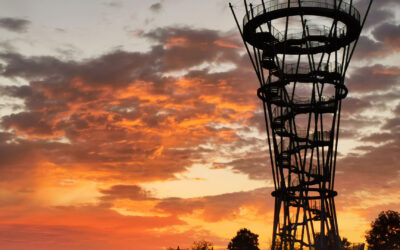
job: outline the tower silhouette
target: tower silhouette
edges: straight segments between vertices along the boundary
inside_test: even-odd
[[[258,5],[249,4],[244,0],[245,13],[243,23],[239,23],[235,11],[236,6],[230,5],[235,20],[260,84],[257,94],[262,101],[264,110],[273,178],[275,189],[272,193],[275,199],[272,249],[292,249],[296,248],[323,249],[341,249],[334,199],[337,193],[334,189],[337,152],[341,110],[341,102],[349,92],[344,84],[345,75],[373,0],[368,0],[368,6],[362,19],[352,0],[282,0],[260,1]]]

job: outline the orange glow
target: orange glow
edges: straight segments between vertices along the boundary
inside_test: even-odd
[[[398,69],[374,69],[373,72],[373,74],[379,74],[388,75],[392,75],[397,76],[395,75],[400,75],[400,70]]]
[[[217,46],[228,48],[239,49],[240,47],[236,45],[225,41],[219,40],[215,41],[214,40],[214,44],[219,45]]]
[[[109,38],[101,40],[90,36],[90,51],[53,56],[60,51],[52,49],[47,56],[18,55],[31,46],[0,53],[2,77],[11,83],[2,83],[1,91],[5,101],[0,106],[4,112],[0,118],[0,249],[121,249],[164,250],[168,247],[189,248],[195,239],[214,242],[214,249],[226,249],[228,242],[240,228],[246,227],[260,235],[260,249],[266,249],[271,243],[274,206],[274,201],[271,195],[273,183],[270,166],[262,104],[256,95],[256,79],[237,37],[230,32],[191,28],[192,22],[183,27],[155,27],[167,9],[167,1],[160,1],[161,11],[151,10],[154,16],[145,21],[132,22]],[[391,93],[390,100],[378,109],[383,113],[365,112],[366,103],[384,103],[385,92],[358,93],[354,91],[357,100],[351,108],[364,110],[356,116],[344,114],[345,131],[355,132],[354,126],[364,134],[348,135],[347,143],[374,147],[362,151],[364,155],[345,152],[340,144],[340,175],[335,183],[339,195],[335,201],[341,235],[353,242],[362,242],[371,221],[381,210],[400,208],[400,185],[394,177],[398,174],[397,158],[398,154],[397,131],[399,106],[395,94]],[[119,41],[124,31],[137,34],[129,44],[119,44],[96,55],[101,42]],[[373,75],[400,76],[400,70],[397,65],[373,66]],[[383,136],[390,139],[375,142],[366,135],[377,133],[379,126],[384,129]],[[365,52],[369,55],[393,54],[394,49]],[[34,55],[41,51],[42,43],[32,43]],[[371,171],[366,165],[374,163],[380,171]],[[17,37],[24,34],[5,32]],[[372,187],[368,183],[376,180],[377,184]],[[140,45],[140,41],[146,39],[150,42]],[[145,25],[139,30],[132,25]],[[48,27],[36,23],[34,27]],[[77,60],[84,55],[91,57]],[[76,44],[66,40],[64,44]],[[357,167],[363,171],[355,173]]]
[[[182,37],[172,37],[170,38],[169,38],[166,44],[167,47],[180,46],[186,43],[187,41],[187,39]]]

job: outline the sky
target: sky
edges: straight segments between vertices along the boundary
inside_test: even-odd
[[[0,0],[0,247],[4,249],[162,249],[168,247],[189,247],[195,241],[204,239],[213,243],[216,249],[224,249],[239,229],[245,227],[259,235],[260,246],[264,249],[271,243],[273,212],[273,187],[261,101],[256,97],[257,82],[226,0],[163,0],[159,1],[57,0]],[[383,210],[400,210],[400,2],[396,0],[379,0],[373,5],[345,81],[350,93],[342,105],[341,128],[336,176],[336,205],[340,234],[353,242],[362,242],[372,220]],[[242,1],[232,0],[236,10],[243,13]],[[358,7],[365,7],[365,0],[355,1]]]

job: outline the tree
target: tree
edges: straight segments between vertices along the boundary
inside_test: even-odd
[[[249,230],[245,228],[243,228],[238,231],[236,236],[232,239],[228,245],[228,249],[231,250],[259,250],[258,235],[253,233]]]
[[[371,230],[366,233],[365,237],[370,249],[375,250],[381,250],[385,249],[398,250],[400,249],[400,214],[395,211],[389,210],[387,211],[382,211],[375,220],[371,224]]]
[[[316,234],[315,241],[315,249],[318,250],[333,250],[340,249],[341,242],[340,237],[336,235],[331,231],[329,231],[327,235],[322,235],[319,233]],[[323,242],[323,243],[321,242],[322,240]]]
[[[350,249],[351,244],[346,237],[343,237],[341,241],[341,244],[342,248],[346,250],[346,249]]]
[[[194,241],[192,246],[192,250],[213,250],[213,246],[211,242],[208,242],[204,240],[199,240],[201,241]]]

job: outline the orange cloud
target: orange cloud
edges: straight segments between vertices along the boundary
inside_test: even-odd
[[[221,47],[230,48],[237,49],[241,48],[238,45],[228,42],[220,40],[218,40],[214,41],[215,44]]]
[[[373,70],[373,74],[378,74],[389,75],[396,76],[400,75],[400,69],[394,68],[392,69],[375,69]]]
[[[2,54],[2,77],[22,78],[30,84],[23,86],[2,86],[1,91],[4,96],[21,99],[25,110],[2,115],[0,138],[0,207],[0,245],[12,249],[73,249],[162,249],[169,246],[189,246],[193,240],[204,238],[223,248],[239,227],[271,228],[273,205],[270,188],[193,198],[156,198],[156,192],[141,189],[140,184],[173,180],[196,164],[229,170],[253,180],[271,181],[265,137],[265,123],[256,94],[256,80],[248,64],[242,65],[245,58],[236,50],[238,38],[217,31],[182,28],[166,28],[139,34],[158,43],[146,53],[117,51],[83,61],[63,61],[54,57],[31,57],[10,53]],[[395,93],[381,95],[374,90],[389,90],[398,83],[399,68],[375,65],[356,69],[349,80],[349,88],[360,93],[361,97],[346,99],[350,104],[346,109],[343,123],[353,138],[379,143],[366,149],[363,154],[350,154],[338,160],[338,170],[345,174],[338,176],[336,183],[340,195],[337,200],[339,210],[352,207],[339,222],[354,215],[363,222],[368,221],[383,207],[373,202],[365,203],[357,195],[359,191],[376,192],[382,198],[377,201],[395,209],[400,204],[396,201],[386,202],[397,195],[398,184],[392,183],[398,169],[395,159],[398,152],[398,108],[380,106],[395,117],[365,117],[359,114],[377,103],[385,104],[387,100],[399,100]],[[354,135],[354,127],[361,128],[372,124],[385,129],[385,134]],[[223,72],[211,73],[210,69],[196,66],[217,64],[227,62],[238,66]],[[169,71],[183,71],[180,77],[166,76]],[[264,247],[271,232],[264,228]],[[355,229],[345,224],[346,233]],[[352,239],[362,241],[355,232]],[[358,232],[366,230],[363,223]],[[221,232],[225,226],[231,231]]]
[[[183,37],[172,37],[168,39],[166,45],[167,47],[180,46],[186,43],[187,41],[188,40]]]

